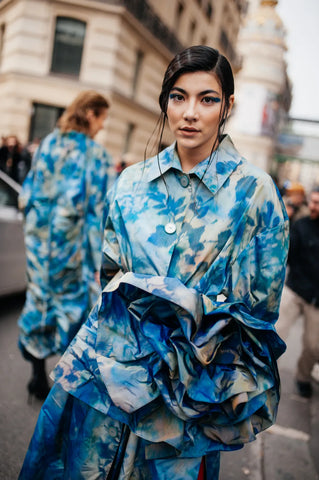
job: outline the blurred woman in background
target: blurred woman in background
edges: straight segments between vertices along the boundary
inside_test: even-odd
[[[80,93],[66,110],[58,122],[58,127],[42,141],[34,156],[32,167],[23,185],[23,190],[19,202],[25,216],[25,242],[27,261],[27,285],[26,302],[18,323],[20,328],[19,345],[25,359],[32,363],[33,371],[31,379],[27,386],[29,394],[43,400],[50,391],[45,369],[45,359],[51,355],[63,353],[87,316],[98,295],[99,289],[99,272],[101,260],[102,230],[102,213],[105,195],[113,176],[110,158],[103,146],[95,142],[93,138],[102,127],[107,116],[109,103],[103,96],[93,90]]]

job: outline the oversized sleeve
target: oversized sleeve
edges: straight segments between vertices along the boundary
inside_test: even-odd
[[[267,228],[253,237],[249,243],[232,262],[228,272],[224,292],[228,301],[220,304],[217,308],[222,309],[226,308],[230,312],[232,317],[246,326],[258,330],[272,330],[278,318],[279,306],[285,275],[288,246],[288,224],[283,222],[272,228]],[[207,300],[205,304],[205,310],[209,314],[211,308],[214,313],[216,304]]]
[[[111,159],[105,150],[101,148],[99,151],[96,147],[92,149],[94,157],[90,163],[89,171],[87,173],[86,189],[87,205],[87,219],[86,223],[87,227],[88,243],[89,253],[92,259],[95,271],[99,271],[101,266],[101,257],[103,233],[103,212],[105,207],[106,195],[108,190],[114,182],[114,169],[112,168]]]
[[[121,237],[126,237],[125,230],[121,228],[120,216],[117,211],[116,193],[117,189],[117,182],[116,180],[108,192],[105,201],[103,213],[103,224],[104,226],[102,252],[102,262],[100,276],[101,285],[103,289],[117,273],[122,272],[125,267],[125,260],[123,263],[123,257],[120,243]]]

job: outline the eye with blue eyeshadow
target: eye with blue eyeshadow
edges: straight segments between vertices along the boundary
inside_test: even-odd
[[[202,98],[202,103],[207,104],[219,103],[222,100],[218,97],[208,96],[206,96]]]
[[[170,93],[169,95],[169,99],[175,101],[180,101],[184,100],[184,98],[182,94],[178,93]]]

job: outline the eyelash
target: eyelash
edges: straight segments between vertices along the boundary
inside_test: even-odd
[[[169,94],[169,99],[175,101],[181,101],[185,98],[180,94],[176,93],[173,93]]]
[[[204,102],[202,103],[208,103],[206,104],[215,103],[219,103],[221,101],[219,97],[203,97],[202,101]]]
[[[208,104],[218,103],[221,101],[219,97],[206,96],[202,98],[201,102],[205,104],[210,105]],[[172,93],[170,94],[169,95],[169,99],[173,101],[180,102],[184,100],[184,96],[182,94],[176,93]]]

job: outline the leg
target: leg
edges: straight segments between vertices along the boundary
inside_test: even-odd
[[[279,336],[280,336],[285,342],[287,338],[291,327],[296,321],[302,312],[302,299],[297,295],[288,287],[284,285],[281,301],[278,321],[276,325],[276,329]]]
[[[30,353],[22,345],[20,346],[22,353],[23,357],[32,364],[32,375],[27,387],[29,394],[29,402],[33,394],[38,399],[44,400],[49,393],[50,389],[46,372],[45,363],[45,359],[40,359],[35,357]]]
[[[39,399],[44,400],[49,393],[50,389],[46,373],[45,364],[45,359],[40,359],[32,358],[32,367],[33,371],[31,379],[27,385],[28,391],[30,396],[35,395],[35,397]]]
[[[319,359],[319,309],[311,305],[304,302],[304,315],[305,319],[303,339],[302,352],[297,365],[297,373],[296,377],[299,382],[311,383],[311,373],[314,366]]]

